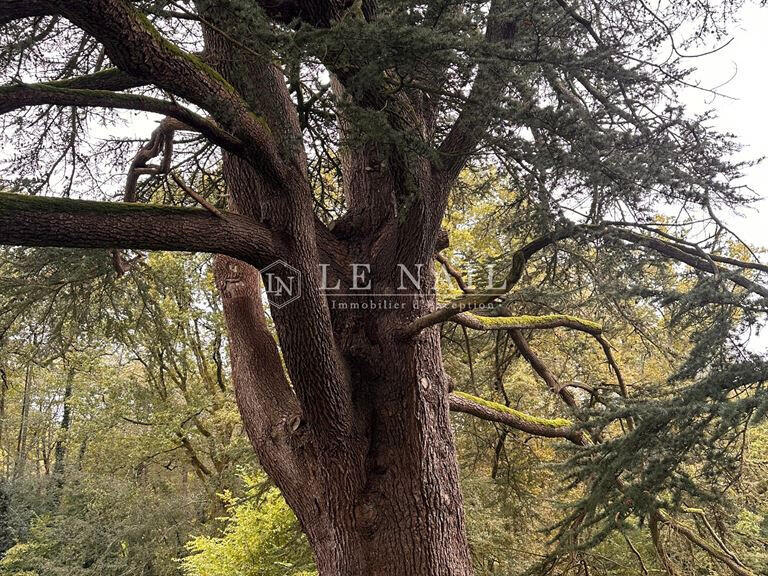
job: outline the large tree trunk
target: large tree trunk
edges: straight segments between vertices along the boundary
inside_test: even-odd
[[[443,371],[438,330],[429,330],[413,341],[399,341],[395,327],[402,324],[404,312],[369,312],[364,316],[336,319],[345,328],[334,335],[341,345],[354,395],[355,415],[360,434],[340,439],[336,448],[326,453],[321,449],[323,433],[315,428],[323,424],[306,420],[288,386],[274,339],[266,325],[256,270],[229,258],[217,257],[216,271],[230,336],[230,349],[237,401],[249,435],[267,473],[274,480],[297,515],[314,549],[320,574],[338,576],[397,574],[455,576],[472,574],[464,528],[461,496],[447,400],[449,383]]]
[[[315,242],[315,223],[298,118],[281,70],[240,50],[217,31],[238,29],[219,11],[206,12],[206,1],[197,5],[217,30],[205,30],[206,52],[211,63],[266,120],[287,165],[296,168],[290,190],[278,189],[243,159],[224,152],[224,173],[232,210],[269,223],[275,243],[285,247],[283,258],[302,273],[302,297],[283,308],[271,307],[282,356],[265,321],[257,271],[241,262],[217,256],[216,274],[226,316],[236,396],[245,427],[262,464],[296,514],[312,546],[321,576],[463,576],[473,573],[464,528],[457,462],[449,417],[447,378],[443,370],[438,329],[427,330],[412,340],[397,337],[405,325],[434,306],[432,273],[416,291],[403,309],[355,312],[331,310],[321,287],[321,272]],[[374,292],[392,294],[400,282],[397,263],[430,268],[437,219],[419,225],[420,234],[412,234],[413,224],[399,222],[394,204],[412,191],[403,182],[415,175],[424,193],[433,187],[426,164],[412,166],[395,150],[380,150],[375,146],[342,151],[349,216],[334,231],[344,237],[351,261],[372,264]],[[367,170],[370,165],[396,165],[394,172]],[[427,210],[414,208],[409,216],[424,216]]]
[[[464,575],[472,573],[465,535],[456,456],[449,419],[448,384],[442,366],[438,332],[434,329],[415,342],[397,342],[391,323],[400,323],[398,319],[382,317],[375,320],[379,345],[375,347],[375,364],[369,364],[359,383],[365,395],[362,405],[370,414],[365,472],[367,484],[356,500],[358,528],[365,539],[368,574]]]

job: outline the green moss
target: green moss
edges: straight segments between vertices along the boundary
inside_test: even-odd
[[[237,95],[236,89],[228,82],[213,68],[197,56],[182,49],[162,35],[145,14],[137,9],[135,11],[136,17],[148,33],[152,35],[158,43],[170,52],[190,63],[218,82],[231,93]]]
[[[87,78],[94,86],[108,84],[110,80],[122,78],[127,74],[115,67],[107,68],[100,71],[88,74]],[[49,85],[60,88],[73,88],[78,87],[77,84],[84,77],[76,77],[50,82],[48,82]]]
[[[458,391],[454,391],[453,394],[470,401],[496,411],[508,414],[529,423],[553,428],[565,428],[572,427],[573,423],[569,419],[559,418],[549,419],[530,415],[525,413],[508,407],[502,404],[486,400],[482,398]]]
[[[67,213],[73,214],[80,213],[99,213],[109,215],[148,213],[159,215],[201,215],[208,214],[204,209],[183,207],[172,207],[149,204],[92,201],[27,195],[7,193],[0,193],[0,213],[8,212]]]
[[[478,321],[485,329],[510,329],[543,328],[555,325],[572,326],[589,332],[602,333],[602,325],[596,322],[574,316],[562,314],[553,314],[537,316],[528,315],[512,316],[495,316],[493,317],[471,314],[473,320]]]

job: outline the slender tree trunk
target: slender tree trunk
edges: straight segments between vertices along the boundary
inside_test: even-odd
[[[0,452],[3,448],[3,444],[5,427],[5,405],[8,386],[7,374],[4,368],[0,367]]]
[[[31,366],[27,366],[25,377],[22,401],[22,407],[19,428],[19,432],[17,438],[17,452],[13,475],[14,480],[18,480],[23,476],[26,465],[27,457],[27,446],[28,420],[31,398],[32,374],[32,370]]]
[[[63,399],[63,411],[62,418],[59,429],[59,433],[55,442],[54,455],[55,457],[54,462],[53,473],[58,497],[58,491],[63,485],[66,460],[67,444],[71,421],[71,399],[73,392],[73,385],[75,373],[74,367],[70,366],[67,371],[67,374]]]

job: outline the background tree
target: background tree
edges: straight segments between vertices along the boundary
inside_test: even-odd
[[[706,498],[739,462],[728,450],[765,411],[763,359],[745,353],[742,337],[765,307],[764,264],[733,246],[715,210],[746,203],[751,194],[734,183],[742,167],[727,160],[734,143],[709,129],[706,116],[691,119],[677,101],[675,90],[688,82],[683,58],[723,32],[733,6],[730,2],[649,8],[644,2],[372,2],[130,2],[123,0],[4,0],[0,3],[5,85],[0,90],[4,137],[15,141],[7,187],[17,192],[107,190],[116,165],[129,167],[121,204],[4,193],[0,201],[0,241],[7,244],[111,249],[116,270],[131,273],[135,249],[216,252],[215,274],[226,321],[235,393],[242,421],[263,468],[280,489],[306,534],[321,574],[472,574],[449,408],[540,436],[566,438],[578,447],[571,481],[585,491],[561,526],[563,549],[595,545],[634,516],[648,521],[659,558],[668,572],[675,572],[659,528],[666,525],[736,574],[752,573],[715,534],[699,535],[667,510],[682,510],[687,493]],[[502,334],[571,413],[571,418],[545,419],[456,391],[444,370],[439,326],[448,323]],[[511,196],[487,186],[473,187],[501,211],[514,242],[492,256],[507,278],[504,289],[461,285],[464,296],[438,308],[432,259],[448,244],[441,223],[465,196],[459,176],[465,169],[500,177]],[[694,342],[690,358],[677,363],[665,397],[629,401],[626,381],[600,321],[622,313],[625,298],[643,298],[651,315],[666,306]],[[561,327],[587,334],[603,353],[619,388],[607,400],[587,386],[587,397],[565,385],[531,344],[529,331]],[[128,163],[125,140],[95,144],[89,126],[114,122],[116,109],[164,115],[149,139]],[[302,295],[295,303],[271,309],[279,350],[264,313],[257,269],[280,258],[301,273]],[[405,305],[371,312],[323,289],[323,270],[348,293],[351,263],[370,264],[371,293]],[[184,368],[164,365],[165,351],[149,381],[169,374],[184,386]],[[416,289],[400,291],[402,266],[424,272]],[[593,291],[612,306],[585,319],[571,313],[588,310]],[[655,220],[659,204],[682,210],[670,223]],[[161,339],[190,335],[175,325],[160,332]],[[474,315],[471,310],[496,303],[492,311]],[[193,201],[204,208],[168,207]]]

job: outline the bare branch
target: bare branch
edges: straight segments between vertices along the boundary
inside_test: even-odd
[[[141,147],[134,157],[129,168],[124,193],[124,202],[137,202],[137,186],[140,175],[151,175],[166,174],[170,172],[173,153],[175,131],[189,128],[173,118],[165,118],[152,133],[148,142]],[[149,161],[162,153],[162,163],[156,166],[147,164]]]
[[[468,294],[474,292],[473,288],[467,286],[461,273],[453,267],[446,257],[439,253],[435,253],[435,260],[439,262],[450,276],[454,279],[462,292]]]
[[[53,84],[19,84],[0,87],[0,115],[23,107],[48,104],[70,106],[99,107],[137,110],[166,115],[178,120],[204,135],[212,141],[228,150],[236,152],[243,146],[239,140],[220,128],[213,122],[175,103],[142,95],[118,93],[106,90],[93,90],[62,88]]]
[[[513,329],[509,331],[510,336],[521,354],[528,362],[536,373],[542,378],[552,392],[559,395],[567,405],[573,408],[577,408],[578,404],[572,392],[568,390],[566,386],[561,385],[558,379],[532,349],[520,330]]]
[[[732,573],[738,576],[755,576],[755,573],[717,547],[713,545],[697,534],[695,530],[683,523],[676,520],[664,511],[659,509],[656,513],[659,517],[660,521],[667,524],[677,533],[693,544],[705,551],[711,556],[724,564],[730,569]]]
[[[212,214],[220,218],[224,218],[224,215],[215,207],[206,200],[203,196],[199,194],[182,180],[176,173],[171,173],[171,177],[174,181],[184,192],[195,200],[204,208]]]

